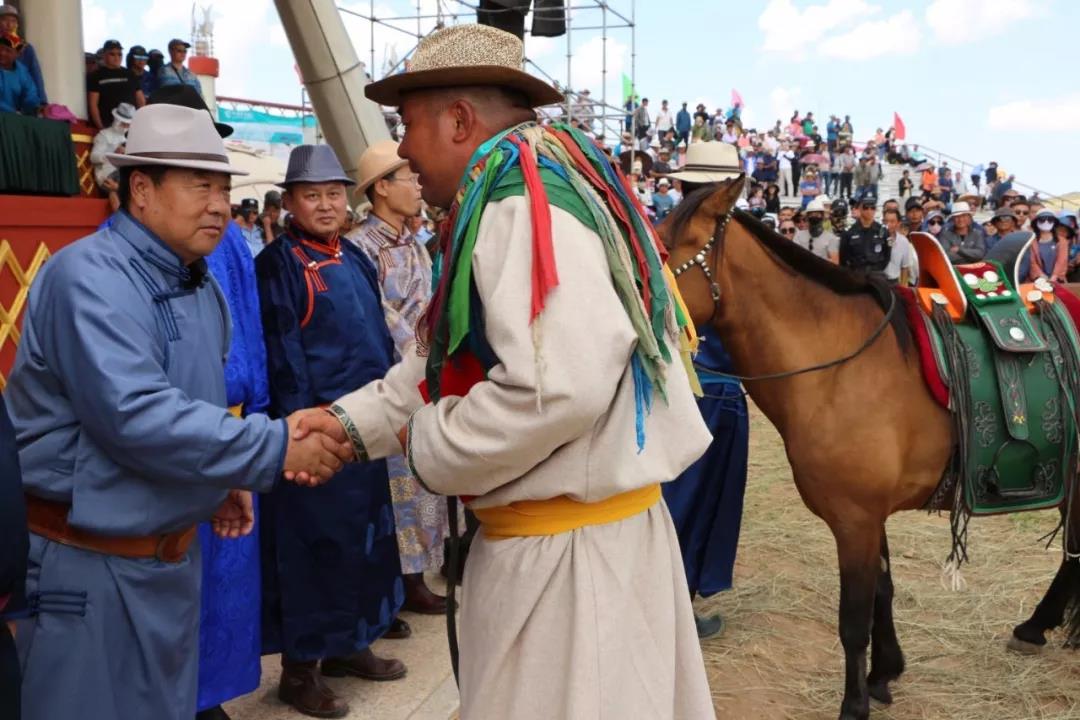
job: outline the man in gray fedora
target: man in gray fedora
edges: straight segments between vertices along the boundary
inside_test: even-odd
[[[279,698],[303,713],[318,717],[344,717],[349,705],[323,681],[322,676],[353,676],[371,680],[395,680],[407,673],[403,662],[376,657],[369,646],[381,636],[405,637],[409,625],[394,619],[405,598],[386,461],[350,465],[315,493],[282,482],[260,500],[263,573],[263,652],[283,654]],[[329,145],[301,145],[292,151],[283,185],[283,205],[290,215],[286,229],[255,258],[269,374],[270,415],[284,417],[302,408],[325,406],[347,391],[382,377],[394,362],[394,344],[384,318],[377,269],[362,250],[339,235],[346,214],[349,188],[353,185]]]
[[[106,156],[118,168],[120,208],[108,227],[61,250],[41,269],[31,289],[21,341],[6,393],[17,438],[30,531],[30,555],[26,587],[30,616],[18,623],[17,636],[23,670],[23,713],[31,720],[84,717],[191,720],[196,711],[200,567],[195,525],[209,518],[217,535],[235,538],[252,531],[252,491],[271,490],[281,475],[302,472],[315,483],[327,480],[352,452],[319,431],[297,441],[293,431],[304,412],[276,421],[259,414],[237,419],[227,410],[223,368],[231,331],[226,301],[203,260],[217,245],[228,219],[231,176],[236,175],[208,113],[168,104],[139,109],[132,121],[125,153]],[[314,410],[308,423],[320,423],[326,414]]]

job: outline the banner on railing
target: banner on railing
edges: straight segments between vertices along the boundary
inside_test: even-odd
[[[230,139],[252,142],[288,145],[293,146],[305,143],[305,135],[313,135],[316,125],[315,118],[312,114],[290,116],[278,115],[255,109],[233,109],[218,107],[218,120],[233,126],[234,132]]]

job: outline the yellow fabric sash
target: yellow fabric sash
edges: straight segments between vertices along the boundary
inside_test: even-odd
[[[237,405],[229,407],[228,410],[231,414],[238,418],[242,418],[243,407],[243,403]]]
[[[619,494],[594,503],[585,503],[574,500],[564,495],[546,500],[515,502],[505,506],[472,510],[482,524],[485,535],[490,538],[500,539],[504,538],[561,534],[587,526],[616,522],[636,515],[649,509],[661,499],[660,484],[655,484]]]

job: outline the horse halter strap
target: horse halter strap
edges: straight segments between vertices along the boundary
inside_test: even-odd
[[[890,302],[882,319],[876,328],[856,350],[835,359],[794,370],[750,376],[722,372],[696,366],[701,374],[744,382],[783,379],[836,367],[856,358],[873,345],[889,326],[896,309],[896,293],[890,293]],[[707,243],[689,260],[676,267],[672,272],[676,278],[693,267],[698,266],[707,278],[714,303],[713,315],[710,319],[710,323],[720,309],[721,289],[714,277],[709,260],[711,254],[714,261],[723,262],[723,255],[720,246],[723,240],[725,229],[736,208],[732,208],[725,215],[718,219],[714,233]]]
[[[695,266],[700,268],[708,280],[711,296],[714,302],[714,315],[718,308],[722,292],[720,287],[713,275],[709,260],[710,253],[714,258],[718,254],[720,244],[723,238],[723,234],[727,224],[731,218],[734,208],[718,219],[713,234],[705,245],[689,260],[676,267],[673,271],[673,276],[677,278],[686,271]]]

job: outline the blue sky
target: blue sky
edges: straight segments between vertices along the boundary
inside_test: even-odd
[[[797,110],[812,110],[823,123],[830,113],[851,115],[859,141],[891,123],[894,110],[901,114],[911,141],[975,163],[995,160],[1022,182],[1056,194],[1080,189],[1071,158],[1080,157],[1080,90],[1074,88],[1071,58],[1080,25],[1080,2],[1071,0],[754,0],[637,0],[634,68],[638,90],[656,106],[659,100],[705,102],[710,109],[728,105],[732,87],[745,99],[745,125],[765,127]],[[271,0],[214,0],[215,54],[222,62],[218,94],[298,104],[301,92],[292,56]],[[96,49],[109,37],[162,49],[170,37],[190,35],[191,4],[185,0],[83,0],[83,20],[86,49]],[[603,44],[600,31],[572,31],[571,87],[592,89],[594,99],[600,97]],[[618,98],[622,73],[631,71],[631,33],[623,28],[607,33],[608,100]],[[566,38],[529,38],[526,46],[529,57],[548,73],[566,83]],[[377,25],[374,42],[376,75],[381,74],[387,55],[402,56],[412,48],[414,38]],[[346,24],[361,60],[369,63],[372,44],[368,22],[345,15]],[[375,7],[379,16],[415,15],[417,0],[376,0]],[[575,11],[570,26],[600,25],[599,10]],[[341,0],[340,5],[368,13],[370,0]],[[632,0],[610,0],[613,7],[629,16]],[[424,13],[432,13],[437,0],[419,0]],[[416,20],[400,23],[415,33]]]

